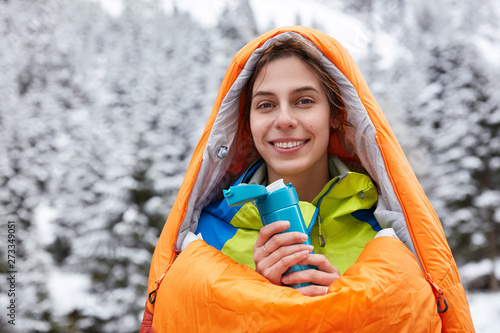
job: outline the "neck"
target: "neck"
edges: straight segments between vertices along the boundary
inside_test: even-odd
[[[306,175],[302,174],[294,175],[274,175],[268,169],[268,182],[269,184],[277,180],[282,178],[285,183],[292,183],[297,192],[299,200],[303,201],[312,202],[316,196],[320,193],[323,188],[328,182],[330,179],[328,169],[328,164],[326,164],[324,169],[320,172],[314,172],[314,174],[310,174]]]

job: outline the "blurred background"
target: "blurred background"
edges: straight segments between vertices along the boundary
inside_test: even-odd
[[[258,35],[274,27],[297,24],[310,26],[337,38],[354,57],[392,127],[439,216],[461,273],[478,332],[494,332],[500,324],[499,262],[500,216],[500,2],[492,0],[357,0],[351,1],[203,0],[0,0],[0,246],[2,282],[7,280],[7,220],[16,222],[16,326],[7,324],[6,310],[0,314],[1,332],[138,332],[146,298],[146,287],[151,256],[182,179],[192,152],[204,127],[226,69],[237,50]],[[7,283],[1,282],[0,299],[3,310],[9,303]]]

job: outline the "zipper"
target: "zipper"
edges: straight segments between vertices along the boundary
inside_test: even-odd
[[[322,233],[322,227],[321,218],[319,214],[318,213],[318,218],[319,236],[319,243],[320,247],[325,247],[326,243],[326,242]]]
[[[446,300],[443,295],[444,295],[444,293],[440,288],[434,281],[429,273],[426,273],[425,276],[426,279],[433,289],[435,295],[438,295],[436,296],[437,306],[437,312],[439,313],[443,313],[447,311],[448,309],[448,304]],[[440,309],[441,305],[441,301],[445,302],[444,303],[444,308]]]
[[[175,260],[180,253],[181,251],[177,249],[177,247],[174,243],[174,254],[173,258],[169,264],[168,265],[166,269],[159,279],[155,281],[156,287],[155,289],[148,294],[148,301],[152,304],[154,304],[156,300],[157,293],[162,282],[167,273]]]
[[[316,221],[318,221],[319,233],[319,241],[320,247],[324,247],[326,244],[326,242],[322,233],[321,222],[321,218],[319,213],[320,207],[319,209],[322,199],[327,195],[328,195],[335,185],[338,184],[341,179],[339,176],[330,186],[328,190],[326,191],[324,195],[321,196],[316,207],[315,212],[309,224],[308,230],[307,230],[309,238],[311,237],[312,228],[316,223]]]
[[[158,290],[163,280],[171,265],[172,264],[169,264],[166,270],[159,279],[155,281],[156,287],[155,289],[148,294],[148,299],[151,304],[153,304],[155,303]]]

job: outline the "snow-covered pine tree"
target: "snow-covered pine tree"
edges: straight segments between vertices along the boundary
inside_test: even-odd
[[[234,1],[226,1],[218,18],[211,41],[217,51],[213,56],[212,60],[215,67],[214,73],[219,74],[209,81],[209,89],[212,90],[218,89],[223,78],[223,76],[234,54],[249,41],[255,38],[259,34],[252,9],[248,0],[236,0]]]
[[[47,1],[42,4],[35,1],[1,3],[0,24],[4,25],[2,39],[4,44],[0,53],[0,63],[8,65],[8,70],[2,72],[2,102],[0,103],[2,164],[0,175],[0,214],[4,220],[16,220],[16,264],[19,278],[17,282],[18,304],[16,327],[23,331],[47,332],[57,330],[58,326],[53,310],[53,304],[47,277],[51,275],[52,257],[46,249],[48,232],[38,221],[36,213],[41,206],[50,202],[55,176],[52,172],[56,165],[59,151],[55,136],[61,130],[58,115],[63,108],[65,78],[69,69],[61,59],[60,49],[54,45],[57,23],[60,16],[61,6],[60,1]]]
[[[78,117],[68,119],[66,123],[68,140],[75,149],[63,172],[60,190],[66,196],[58,203],[60,232],[59,243],[69,245],[69,254],[64,260],[65,268],[89,276],[90,289],[85,301],[67,317],[77,329],[109,332],[137,330],[144,305],[149,264],[157,239],[179,186],[187,163],[213,102],[207,108],[206,81],[210,74],[211,48],[207,33],[186,14],[177,12],[166,16],[155,1],[137,3],[129,0],[125,5],[122,15],[106,23],[99,23],[75,33],[80,43],[86,42],[94,51],[91,57],[99,60],[81,69],[81,74],[88,72],[96,75],[88,80],[89,104],[77,111]],[[87,22],[97,14],[88,12]],[[103,45],[99,52],[93,45]]]
[[[428,79],[427,87],[422,93],[418,116],[423,135],[422,139],[428,147],[434,161],[432,171],[434,182],[431,196],[444,225],[450,244],[458,258],[464,260],[478,260],[485,257],[494,258],[498,255],[496,245],[500,239],[498,216],[498,208],[500,204],[500,179],[499,175],[500,147],[499,131],[500,119],[500,106],[493,92],[495,88],[492,82],[491,70],[488,63],[484,61],[470,40],[452,38],[447,41],[443,40],[433,48],[425,71]],[[498,281],[492,276],[490,286],[492,290],[498,289]]]

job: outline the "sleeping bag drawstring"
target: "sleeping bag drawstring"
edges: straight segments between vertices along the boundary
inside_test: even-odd
[[[444,293],[434,281],[429,273],[426,273],[425,276],[426,279],[433,289],[435,295],[437,294],[436,298],[437,302],[437,312],[439,313],[443,313],[447,311],[448,309],[448,304],[445,298],[443,297]],[[442,310],[440,309],[441,301],[445,302],[444,303],[444,307]]]

